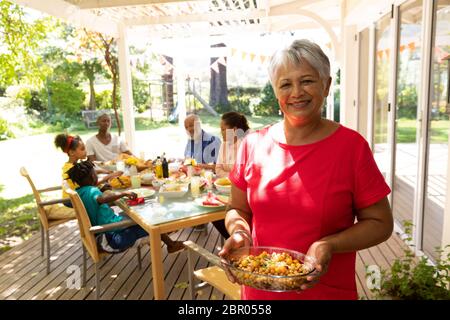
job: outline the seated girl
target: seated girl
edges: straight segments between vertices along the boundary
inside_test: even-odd
[[[112,193],[104,194],[96,187],[98,183],[98,178],[92,162],[88,161],[83,161],[74,164],[72,168],[68,170],[67,174],[71,180],[79,186],[76,190],[80,197],[85,207],[90,219],[92,226],[108,224],[122,221],[124,217],[114,213],[108,204],[110,204],[119,199],[125,197],[130,199],[134,199],[138,196],[133,192],[129,191],[125,191],[118,193]],[[105,252],[120,252],[125,250],[132,246],[137,239],[148,236],[148,233],[138,225],[107,232],[97,235],[98,244]],[[167,245],[168,252],[171,253],[178,251],[184,248],[182,241],[173,241],[167,234],[161,234],[162,241]]]
[[[68,184],[71,189],[75,190],[78,186],[71,181],[67,175],[67,171],[71,168],[80,160],[86,159],[87,154],[85,145],[82,140],[79,136],[74,136],[63,133],[57,135],[54,140],[55,146],[60,148],[62,151],[68,155],[68,161],[63,165],[62,170],[62,176],[63,180],[66,180]],[[99,184],[105,183],[110,179],[121,175],[123,172],[119,171],[115,172],[108,171],[103,169],[96,169],[96,173],[106,173],[107,175],[100,180]],[[63,189],[63,193],[62,195],[63,199],[69,198]],[[72,207],[70,201],[68,201],[63,204],[68,207]]]

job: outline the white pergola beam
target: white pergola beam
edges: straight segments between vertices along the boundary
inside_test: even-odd
[[[114,7],[135,6],[147,5],[158,4],[162,4],[173,3],[186,2],[186,0],[82,0],[77,6],[81,9],[93,9],[110,8]],[[202,1],[207,1],[205,0],[199,0]]]
[[[221,35],[228,34],[237,34],[265,32],[279,32],[288,30],[309,29],[317,29],[321,26],[317,22],[313,21],[296,22],[288,21],[273,22],[269,24],[263,21],[259,24],[257,24],[234,26],[217,26],[213,27],[209,26],[198,26],[176,33],[176,37],[199,36]],[[154,39],[169,38],[173,38],[174,34],[173,30],[161,31],[159,30],[151,29],[139,32],[139,35],[143,37],[148,37]],[[339,27],[339,20],[328,21],[332,27]]]
[[[151,25],[162,24],[180,24],[185,23],[206,22],[204,21],[210,22],[221,21],[236,20],[255,19],[259,18],[266,17],[265,10],[251,9],[243,9],[245,10],[235,11],[230,10],[213,12],[209,13],[180,15],[168,16],[146,17],[139,18],[133,19],[125,19],[124,23],[129,26]]]
[[[69,23],[79,27],[82,27],[87,29],[105,34],[112,37],[118,37],[118,25],[111,20],[82,10],[80,8],[65,1],[59,0],[44,1],[42,0],[12,0],[12,2],[40,11],[52,16],[63,19]]]
[[[218,11],[200,14],[184,14],[169,16],[147,17],[132,19],[124,19],[124,23],[128,26],[134,26],[145,25],[185,23],[206,22],[240,20],[259,19],[269,17],[283,16],[285,15],[296,14],[299,9],[306,5],[308,5],[318,1],[318,0],[300,0],[296,1],[293,1],[271,7],[260,9],[253,8],[247,9]]]

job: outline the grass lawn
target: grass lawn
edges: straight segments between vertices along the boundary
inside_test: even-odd
[[[411,143],[415,142],[416,138],[416,121],[408,119],[399,119],[397,123],[398,128],[398,132],[397,141],[400,143]],[[450,125],[450,120],[435,120],[431,122],[431,134],[430,138],[432,143],[446,143],[448,140],[448,136]]]
[[[415,120],[407,119],[399,119],[397,122],[397,127],[398,131],[397,138],[397,142],[402,143],[412,143],[416,142],[416,135],[417,125]],[[431,134],[430,138],[432,143],[445,143],[448,141],[448,137],[450,126],[450,120],[435,120],[431,122]],[[380,132],[376,132],[375,141],[377,143],[386,143],[387,139],[387,130],[385,129]]]

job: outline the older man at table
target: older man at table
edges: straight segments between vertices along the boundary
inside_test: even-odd
[[[189,138],[186,145],[184,154],[185,158],[190,158],[195,159],[199,167],[206,169],[214,170],[218,155],[221,143],[220,138],[204,131],[201,127],[201,122],[199,116],[192,114],[187,116],[184,122],[185,128],[189,136]]]

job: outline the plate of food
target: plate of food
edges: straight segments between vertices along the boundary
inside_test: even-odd
[[[131,179],[129,176],[121,175],[121,176],[114,178],[110,179],[108,182],[114,190],[115,189],[123,189],[131,187]]]
[[[225,261],[222,262],[239,284],[249,286],[258,289],[277,292],[301,290],[301,286],[307,282],[307,276],[311,274],[315,271],[315,259],[302,253],[292,250],[274,247],[242,247],[231,252]]]
[[[222,195],[216,195],[210,192],[209,191],[208,195],[198,198],[197,198],[193,201],[198,205],[204,207],[222,207],[228,204],[229,197]]]
[[[94,164],[98,167],[102,169],[111,171],[115,171],[117,170],[116,161],[114,160],[110,160],[112,161],[93,161]]]
[[[146,188],[139,188],[135,189],[132,189],[131,191],[137,194],[138,198],[148,198],[152,196],[156,193],[155,190]]]

